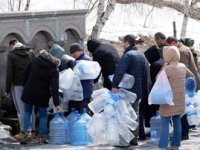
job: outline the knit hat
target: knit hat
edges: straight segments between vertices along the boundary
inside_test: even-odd
[[[55,57],[59,59],[61,59],[65,52],[65,50],[63,48],[56,44],[54,44],[49,51],[50,54]]]
[[[72,54],[77,51],[83,51],[83,49],[79,43],[74,43],[70,45],[70,53]]]
[[[88,41],[87,44],[88,51],[92,53],[95,52],[96,49],[100,46],[100,42],[96,39],[92,39]]]

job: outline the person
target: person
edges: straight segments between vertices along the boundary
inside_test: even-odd
[[[66,69],[71,68],[71,69],[73,68],[75,64],[75,60],[74,58],[70,56],[65,54],[65,50],[60,46],[57,44],[53,44],[50,48],[49,53],[53,56],[59,59],[61,62],[60,66],[58,66],[59,72],[60,72]]]
[[[102,75],[104,79],[103,86],[108,89],[111,90],[112,88],[112,83],[109,78],[109,76],[114,74],[116,66],[119,61],[120,58],[118,53],[116,49],[112,46],[108,44],[104,44],[100,43],[101,42],[96,39],[92,39],[88,41],[87,44],[88,51],[92,53],[93,59],[93,61],[97,61],[100,65],[102,70],[101,71]],[[98,78],[95,81],[94,79],[94,83],[97,83],[101,75],[101,73]]]
[[[140,136],[144,136],[144,128],[143,121],[144,117],[143,115],[145,110],[145,102],[148,98],[149,88],[148,90],[149,85],[150,75],[149,70],[149,66],[148,62],[145,57],[141,52],[137,50],[135,36],[133,35],[128,35],[124,37],[124,46],[125,50],[123,55],[121,59],[118,64],[117,68],[116,68],[113,80],[112,92],[116,93],[118,90],[118,86],[123,77],[124,74],[126,73],[134,76],[135,80],[135,84],[134,85],[130,90],[132,92],[137,94],[137,99],[135,103],[133,105],[134,110],[138,113],[139,110],[139,112],[139,129],[136,129],[136,131],[134,131],[135,138],[129,143],[132,145],[138,145],[138,134],[140,134]],[[140,109],[139,109],[139,105],[140,105]],[[140,101],[141,98],[141,103]]]
[[[200,78],[197,68],[195,64],[194,58],[192,54],[192,53],[189,48],[182,43],[180,39],[180,43],[176,38],[172,37],[168,37],[166,40],[166,44],[169,46],[174,46],[178,47],[178,48],[180,52],[180,62],[186,65],[187,68],[194,74],[197,85],[197,90],[200,90]]]
[[[24,130],[23,118],[24,116],[24,104],[21,99],[21,97],[23,89],[22,83],[23,81],[24,72],[25,68],[27,65],[35,56],[32,50],[31,50],[27,47],[21,43],[16,39],[13,39],[9,41],[9,46],[11,50],[8,55],[7,60],[6,80],[6,91],[5,96],[10,97],[12,92],[12,97],[15,105],[16,111],[17,109],[17,114],[19,122],[20,129],[20,133],[16,135],[15,136],[16,139],[19,140],[23,139],[25,135],[22,131]],[[35,130],[35,117],[33,117],[32,121],[32,125],[30,128],[33,130]]]
[[[24,144],[29,144],[32,140],[32,136],[28,133],[28,129],[30,122],[31,116],[32,118],[31,113],[33,109],[33,107],[35,107],[39,114],[39,143],[42,144],[46,144],[47,142],[46,138],[47,118],[47,109],[49,102],[50,97],[52,96],[56,112],[60,111],[59,100],[59,91],[58,93],[59,85],[59,73],[57,68],[60,64],[60,60],[54,57],[45,50],[41,50],[39,53],[39,56],[34,59],[30,62],[26,68],[24,76],[24,80],[23,85],[24,87],[22,95],[22,101],[23,101],[25,105],[24,126],[24,131],[26,135],[24,139],[19,143]]]
[[[163,48],[166,44],[165,43],[166,37],[162,32],[158,32],[154,34],[154,38],[157,46],[159,49],[160,54],[161,58],[163,58],[162,54]]]
[[[173,106],[167,105],[160,105],[160,109],[159,110],[161,118],[161,133],[159,143],[158,145],[159,149],[167,149],[168,145],[169,127],[170,120],[172,119],[173,123],[173,130],[174,128],[173,135],[170,150],[178,150],[178,147],[180,147],[181,141],[181,115],[185,113],[185,83],[186,77],[193,77],[192,73],[184,64],[179,62],[180,60],[180,53],[177,47],[173,46],[165,46],[163,50],[163,56],[165,63],[164,67],[163,66],[162,71],[164,68],[167,75],[167,76],[173,92],[173,100],[174,104]]]
[[[160,49],[155,45],[153,45],[144,52],[145,56],[150,64],[150,74],[152,85],[151,87],[153,87],[154,83],[155,83],[156,79],[157,76],[164,64],[164,60],[161,58],[160,53]],[[156,115],[156,111],[158,111],[159,107],[159,105],[147,105],[147,108],[148,112],[146,112],[145,117],[145,125],[146,127],[150,127],[150,121],[151,117],[155,116]]]
[[[87,108],[89,111],[88,107],[88,103],[89,105],[91,97],[93,90],[93,84],[92,80],[81,80],[81,82],[83,89],[83,101],[69,101],[68,108],[68,110],[71,110],[71,108],[74,108],[80,112],[78,113],[82,113],[83,108]],[[83,49],[79,43],[74,43],[70,45],[70,52],[72,57],[76,59],[76,61],[82,60],[91,61],[91,59],[88,55],[84,53]]]

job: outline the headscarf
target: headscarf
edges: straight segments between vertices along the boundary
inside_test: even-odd
[[[180,60],[180,53],[178,48],[174,46],[165,46],[163,49],[163,57],[165,62],[165,66],[171,64],[177,64]]]

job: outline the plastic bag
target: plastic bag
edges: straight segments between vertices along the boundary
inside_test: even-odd
[[[124,74],[124,75],[118,87],[126,89],[131,89],[133,86],[135,82],[135,80],[133,76],[128,74]],[[114,75],[110,75],[109,78],[112,83],[113,79]]]
[[[81,81],[82,80],[96,79],[99,75],[101,71],[101,68],[98,62],[92,61],[91,61],[82,60],[78,61],[74,68],[74,72],[77,74]]]
[[[64,101],[74,100],[75,101],[82,101],[83,99],[83,89],[79,78],[77,77],[79,76],[74,75],[73,82],[72,86],[68,89],[64,89],[63,92]]]
[[[149,105],[153,104],[157,104],[161,105],[163,104],[174,105],[173,98],[173,92],[170,85],[168,78],[166,74],[165,69],[164,68],[159,75],[149,95],[148,100]]]
[[[59,87],[61,90],[68,89],[71,87],[75,76],[74,71],[73,73],[72,69],[65,69],[67,70],[62,70],[64,71],[60,72],[59,77]]]

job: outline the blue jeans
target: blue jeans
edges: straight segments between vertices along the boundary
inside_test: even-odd
[[[32,112],[34,107],[36,108],[39,114],[39,132],[40,136],[45,136],[47,127],[47,108],[45,107],[40,107],[34,106],[30,104],[26,104],[25,102],[25,107],[24,122],[24,132],[28,132],[29,130],[30,125],[32,116]]]
[[[180,115],[174,115],[176,116],[168,117],[161,117],[161,133],[158,147],[161,148],[167,148],[168,146],[169,130],[169,126],[170,120],[172,117],[173,124],[173,128],[174,130],[172,139],[171,146],[176,147],[180,147],[181,139],[181,120]]]

